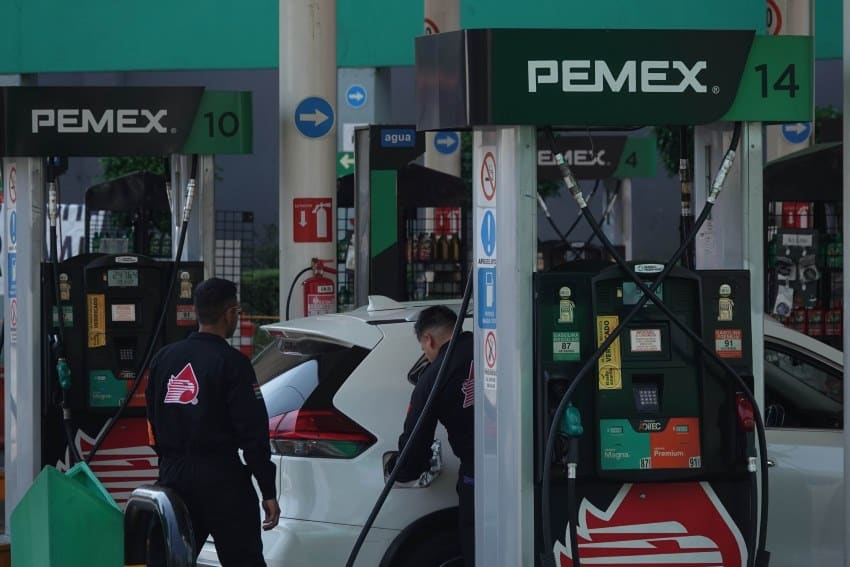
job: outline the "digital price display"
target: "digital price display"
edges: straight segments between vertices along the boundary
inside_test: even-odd
[[[138,287],[139,283],[139,277],[138,270],[134,269],[112,269],[107,271],[107,283],[108,287]]]

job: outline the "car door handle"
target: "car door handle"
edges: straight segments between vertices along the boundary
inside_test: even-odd
[[[773,459],[769,458],[767,460],[766,458],[767,465],[769,468],[774,467],[776,466],[776,462]]]

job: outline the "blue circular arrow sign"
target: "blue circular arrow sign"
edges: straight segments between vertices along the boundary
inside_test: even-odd
[[[301,101],[297,106],[294,113],[294,119],[296,127],[303,135],[312,138],[318,138],[324,136],[330,132],[334,124],[334,112],[332,106],[325,100],[319,97],[308,97]]]
[[[457,132],[451,131],[447,131],[443,132],[439,132],[434,135],[434,144],[435,148],[439,153],[448,155],[456,151],[459,146],[459,136]]]
[[[346,101],[351,108],[359,109],[365,105],[367,98],[367,90],[361,85],[351,85],[346,91],[345,96]]]
[[[789,143],[798,144],[805,142],[811,134],[811,122],[797,122],[795,123],[784,123],[781,128],[783,136]]]

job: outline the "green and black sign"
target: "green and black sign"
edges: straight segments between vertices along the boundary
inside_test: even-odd
[[[200,87],[12,87],[0,89],[0,156],[29,156],[50,155],[73,156],[120,156],[165,155],[176,153],[228,153],[239,154],[252,152],[252,117],[251,94],[247,92],[206,91]]]
[[[604,179],[613,177],[620,178],[651,177],[655,175],[657,159],[655,137],[597,136],[576,135],[555,137],[556,149],[563,155],[577,179]],[[541,132],[538,136],[537,153],[537,173],[538,181],[557,180],[561,178],[553,153],[545,137]]]
[[[417,89],[420,102],[418,130],[461,128],[477,125],[613,125],[702,124],[725,120],[774,121],[810,121],[812,109],[812,41],[810,37],[755,36],[753,31],[653,30],[493,30],[467,30],[421,37],[416,39]]]

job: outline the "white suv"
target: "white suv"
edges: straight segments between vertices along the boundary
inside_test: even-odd
[[[270,417],[270,431],[273,459],[277,465],[277,487],[282,512],[279,526],[263,534],[264,554],[269,567],[343,566],[385,482],[385,463],[396,450],[417,371],[425,360],[412,330],[420,309],[435,303],[400,304],[384,298],[371,298],[370,306],[346,313],[295,320],[263,327],[276,340],[253,360]],[[441,462],[441,473],[421,486],[392,489],[359,554],[355,566],[429,567],[452,564],[461,557],[457,534],[457,459],[450,450],[445,430],[438,426],[435,451],[443,451],[432,462]],[[213,544],[208,541],[199,558],[199,565],[219,565]]]

